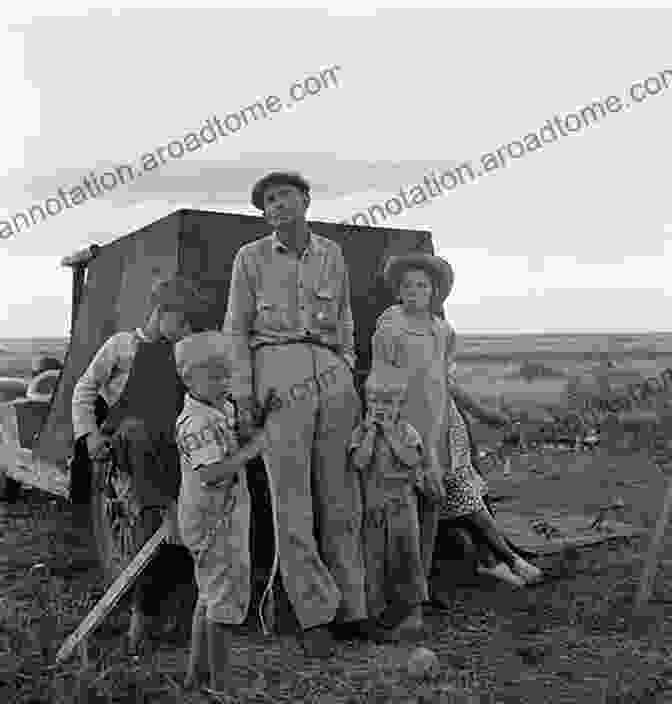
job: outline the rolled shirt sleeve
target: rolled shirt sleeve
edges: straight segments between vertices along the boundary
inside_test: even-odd
[[[340,315],[343,356],[350,367],[354,370],[356,363],[356,358],[354,336],[354,321],[351,306],[350,283],[348,269],[341,252],[339,250],[339,257],[342,268],[343,282],[340,311]]]
[[[101,394],[110,407],[117,401],[128,378],[136,347],[133,334],[128,332],[120,332],[108,339],[98,351],[86,370],[75,385],[71,403],[73,430],[75,439],[95,431],[97,427],[95,413],[95,400]]]
[[[253,392],[253,379],[250,340],[256,308],[255,296],[247,267],[245,249],[241,248],[235,257],[232,271],[226,315],[221,331],[231,336],[234,361],[234,366],[232,380],[232,394],[234,398],[239,399],[251,396]]]

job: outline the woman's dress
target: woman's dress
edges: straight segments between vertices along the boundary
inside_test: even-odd
[[[372,344],[373,366],[383,363],[408,370],[408,392],[402,413],[404,418],[418,430],[428,451],[428,462],[434,460],[442,468],[446,497],[441,506],[441,515],[447,518],[456,518],[486,509],[482,496],[488,491],[484,479],[477,473],[472,464],[469,434],[464,421],[447,389],[447,381],[454,379],[455,371],[456,333],[449,323],[436,317],[427,325],[423,326],[407,318],[400,305],[390,306],[379,318]]]

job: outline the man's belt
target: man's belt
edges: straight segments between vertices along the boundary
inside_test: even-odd
[[[256,345],[252,349],[252,351],[256,351],[264,347],[271,346],[279,346],[293,344],[310,344],[325,348],[329,350],[340,357],[343,356],[343,348],[339,345],[330,345],[317,336],[311,335],[306,335],[299,338],[293,338],[285,340],[269,341],[264,341]]]

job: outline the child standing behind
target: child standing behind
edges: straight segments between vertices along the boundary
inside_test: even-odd
[[[188,389],[183,410],[175,426],[181,461],[182,478],[178,506],[178,523],[182,540],[194,557],[198,597],[193,617],[191,650],[185,688],[204,685],[209,671],[209,691],[214,694],[231,694],[234,689],[230,659],[232,626],[241,624],[247,615],[250,599],[250,555],[249,546],[250,502],[244,464],[230,466],[217,482],[209,483],[204,480],[206,468],[209,475],[239,448],[235,432],[235,408],[228,396],[231,374],[230,340],[220,332],[208,331],[184,339],[175,346],[175,354],[178,370]]]
[[[420,538],[415,488],[425,489],[421,468],[423,457],[422,440],[416,430],[408,423],[400,419],[400,411],[406,388],[406,381],[400,370],[380,368],[373,370],[366,383],[367,414],[363,422],[354,431],[350,446],[352,467],[361,473],[365,508],[363,534],[368,606],[372,621],[371,637],[378,642],[388,642],[418,635],[423,626],[422,604],[428,598],[427,585],[420,553]]]

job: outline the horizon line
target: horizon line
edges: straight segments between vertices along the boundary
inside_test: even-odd
[[[532,330],[502,331],[480,330],[466,330],[462,329],[459,333],[460,337],[473,336],[506,337],[510,336],[523,335],[547,336],[560,335],[566,336],[571,335],[643,335],[672,334],[672,329],[668,330],[597,330],[593,331],[583,330],[556,330],[538,331]],[[68,340],[70,336],[47,335],[25,336],[15,336],[9,335],[0,337],[0,340],[10,341],[13,340]]]

